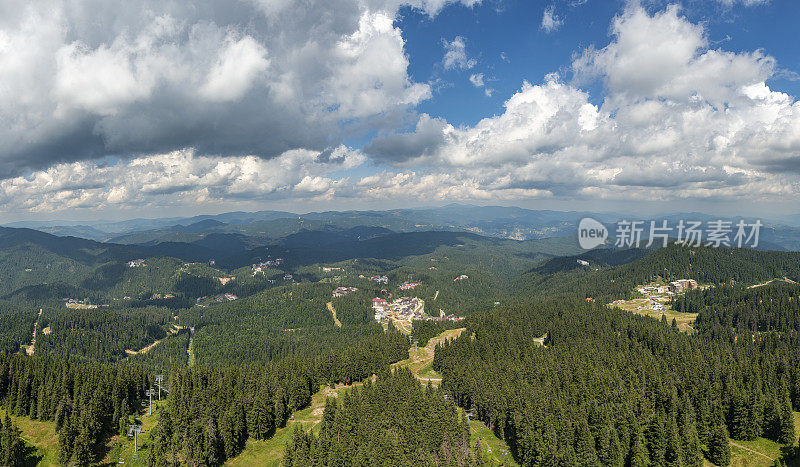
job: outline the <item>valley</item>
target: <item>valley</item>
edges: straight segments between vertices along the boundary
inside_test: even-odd
[[[1,0],[0,5],[0,467],[251,467],[800,467],[800,81],[799,0],[143,0]]]
[[[326,444],[332,426],[342,422],[325,418],[326,410],[347,413],[351,406],[329,403],[330,396],[353,405],[380,399],[390,413],[402,409],[409,414],[397,419],[414,449],[423,449],[412,433],[420,430],[443,437],[409,405],[418,398],[437,407],[441,425],[460,445],[430,447],[425,456],[455,456],[468,463],[478,455],[491,465],[515,465],[558,444],[561,423],[546,414],[560,413],[582,437],[582,414],[595,410],[585,402],[608,405],[612,387],[647,387],[667,370],[689,363],[707,372],[748,371],[748,380],[764,382],[757,393],[736,384],[724,407],[704,405],[697,391],[716,389],[678,379],[626,397],[645,401],[669,387],[677,399],[671,412],[646,415],[645,440],[656,423],[689,423],[708,444],[715,413],[727,421],[732,464],[762,465],[791,455],[774,430],[786,419],[784,399],[794,408],[796,372],[786,369],[787,393],[776,392],[775,375],[754,368],[749,360],[714,364],[712,346],[772,346],[775,357],[797,358],[782,340],[797,338],[800,310],[795,310],[800,266],[798,253],[670,247],[652,250],[604,249],[580,252],[565,239],[507,240],[455,232],[408,232],[354,228],[332,236],[328,232],[300,231],[274,241],[250,241],[208,254],[215,237],[197,227],[193,244],[170,243],[178,257],[164,256],[167,244],[117,245],[0,230],[22,255],[43,254],[51,271],[74,270],[53,282],[20,282],[0,298],[0,318],[11,323],[0,334],[12,352],[0,366],[42,365],[35,373],[13,371],[5,397],[24,436],[42,461],[66,455],[144,466],[153,456],[179,460],[187,456],[212,464],[279,465],[287,454],[304,457],[304,442],[324,449],[332,457],[364,445],[376,456],[393,452],[373,443],[392,443],[391,439],[362,440],[351,432],[346,443]],[[549,368],[587,379],[586,366],[603,379],[579,383],[591,389],[572,409],[556,405],[545,413],[514,408],[518,402],[536,400],[542,407],[572,398],[569,394],[547,394],[545,382],[557,377]],[[755,436],[735,423],[736,396],[764,408],[762,430]],[[142,426],[137,459],[132,458],[132,439],[116,434],[124,413],[137,414]],[[165,374],[168,391],[150,416],[141,404],[155,374]],[[97,402],[60,395],[55,371],[71,374],[66,383],[101,395]],[[590,421],[590,431],[607,429],[600,423],[632,410],[624,404]],[[81,377],[95,368],[116,373],[113,382]],[[605,358],[639,363],[623,372],[611,372]],[[675,292],[666,290],[689,277],[702,285]],[[408,395],[386,401],[376,386]],[[358,423],[391,423],[376,412]],[[198,441],[197,450],[177,442],[177,436]],[[716,455],[696,445],[698,459]],[[430,395],[417,394],[405,375]],[[56,446],[41,433],[59,433]],[[519,438],[532,429],[534,441]],[[213,450],[205,447],[214,433]]]

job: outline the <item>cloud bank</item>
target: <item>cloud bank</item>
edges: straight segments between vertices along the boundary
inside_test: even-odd
[[[439,119],[438,135],[428,129],[429,115],[419,118],[424,130],[416,132],[421,144],[415,146],[413,134],[402,134],[403,144],[413,149],[399,155],[388,151],[381,153],[399,167],[427,166],[500,197],[513,196],[592,197],[653,200],[695,198],[790,199],[798,194],[800,167],[800,104],[792,96],[771,90],[765,82],[776,73],[775,60],[762,51],[735,53],[710,48],[703,27],[683,19],[676,5],[651,15],[641,7],[630,7],[612,22],[612,41],[601,49],[590,48],[577,56],[572,65],[575,79],[568,81],[553,73],[538,84],[526,83],[505,102],[503,113],[482,120],[472,127],[455,127]],[[600,80],[607,91],[601,105],[594,105],[580,84]]]
[[[136,206],[187,206],[223,200],[320,199],[401,200],[475,200],[584,199],[665,200],[686,199],[772,201],[795,200],[800,192],[800,104],[794,97],[771,89],[767,82],[779,72],[775,60],[762,50],[735,53],[711,46],[702,25],[689,22],[675,5],[654,13],[630,5],[612,21],[610,41],[602,48],[590,47],[576,54],[568,72],[525,83],[505,101],[502,111],[471,126],[455,126],[439,115],[418,114],[412,128],[401,132],[393,124],[432,96],[431,86],[410,78],[402,33],[393,22],[403,4],[436,16],[448,1],[346,1],[306,2],[302,12],[290,0],[233,3],[201,2],[191,8],[154,1],[147,9],[121,2],[100,2],[82,7],[62,0],[0,7],[0,119],[8,124],[0,127],[0,207],[37,211],[84,208],[101,209]],[[473,86],[484,84],[467,52],[467,39],[459,36],[444,42],[443,68],[468,75]],[[360,149],[341,145],[349,126],[371,127],[379,135]],[[605,93],[594,99],[585,89],[599,82]],[[88,22],[89,13],[107,15],[107,21]]]
[[[10,0],[0,3],[0,155],[0,178],[58,163],[117,155],[124,157],[193,148],[197,154],[255,155],[269,159],[292,149],[319,149],[338,144],[346,134],[346,126],[378,127],[394,113],[401,114],[432,95],[428,84],[410,80],[402,33],[393,23],[401,6],[415,7],[433,16],[452,0],[316,0],[301,2],[282,0],[198,0],[191,2],[100,0]],[[469,7],[479,0],[461,0]]]

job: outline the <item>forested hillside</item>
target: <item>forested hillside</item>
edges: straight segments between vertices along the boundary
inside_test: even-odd
[[[137,350],[158,339],[164,338],[167,334],[167,325],[173,321],[172,311],[162,307],[147,307],[143,308],[127,309],[122,308],[71,310],[65,309],[49,310],[43,314],[40,324],[41,329],[48,328],[50,332],[39,335],[36,344],[36,351],[43,354],[50,353],[57,355],[103,362],[112,362],[126,357],[126,349]]]
[[[564,464],[697,465],[704,458],[723,464],[731,452],[727,441],[762,439],[788,446],[797,437],[790,419],[800,400],[798,285],[788,283],[749,287],[776,279],[798,280],[800,273],[799,253],[677,247],[649,250],[600,249],[570,256],[578,251],[568,238],[521,242],[453,232],[392,233],[376,227],[361,227],[335,233],[300,231],[273,244],[254,246],[235,236],[205,237],[205,245],[177,246],[175,258],[153,253],[152,245],[125,246],[4,231],[6,246],[0,264],[10,275],[0,300],[0,399],[12,415],[54,423],[62,461],[81,465],[102,460],[109,438],[131,422],[156,374],[165,374],[166,400],[158,409],[153,430],[148,433],[147,457],[152,465],[183,463],[217,465],[242,453],[248,440],[268,440],[325,385],[378,379],[328,405],[319,431],[294,433],[284,455],[290,464],[387,463],[479,465],[484,448],[471,445],[456,405],[491,428],[521,464],[546,465],[554,459]],[[688,277],[710,287],[674,297],[675,313],[698,313],[690,336],[665,323],[602,306],[613,300],[634,296],[637,284]],[[466,321],[415,321],[409,336],[373,319],[372,297],[420,297],[429,316],[453,313]],[[459,339],[437,348],[431,372],[440,387],[423,389],[406,373],[389,375],[390,364],[407,359],[412,341],[422,346],[445,330],[467,326]],[[181,254],[201,248],[221,253],[224,241],[234,242],[215,262],[185,259]],[[333,295],[336,287],[354,287],[341,297]]]
[[[327,400],[319,434],[297,430],[285,450],[283,466],[325,465],[453,465],[468,466],[483,465],[481,449],[470,446],[469,430],[466,418],[460,419],[454,403],[445,397],[444,393],[430,387],[425,388],[406,370],[399,370],[391,374],[380,374],[374,383],[370,382],[345,394],[340,403],[335,397]]]
[[[377,372],[385,372],[389,364],[404,357],[407,347],[407,339],[398,333],[390,332],[362,340],[344,350],[322,352],[311,350],[304,354],[255,365],[221,366],[204,366],[172,370],[169,376],[170,390],[167,406],[161,413],[158,427],[151,438],[154,442],[147,462],[153,465],[180,463],[217,465],[239,453],[248,439],[265,439],[271,437],[276,429],[285,425],[292,412],[306,406],[321,384],[360,381]]]
[[[668,247],[656,249],[643,257],[617,266],[620,257],[634,259],[639,253],[620,250],[594,258],[591,252],[586,255],[573,257],[574,261],[557,258],[549,261],[522,276],[517,282],[518,286],[529,290],[536,295],[568,295],[580,298],[587,297],[609,299],[630,298],[635,292],[635,287],[657,279],[673,280],[684,278],[694,279],[703,284],[714,284],[721,283],[749,285],[784,277],[794,280],[800,280],[800,252],[764,252],[747,249],[699,247],[685,247],[671,243]],[[585,257],[590,262],[589,266],[576,267],[577,259]]]
[[[565,465],[651,465],[701,465],[704,456],[719,465],[727,465],[730,460],[729,438],[747,440],[762,436],[790,444],[797,441],[791,411],[800,405],[800,335],[796,332],[760,335],[750,339],[729,340],[706,335],[688,336],[659,321],[581,302],[549,301],[483,314],[474,320],[460,338],[435,350],[434,368],[444,374],[442,388],[506,440],[520,464],[546,465],[552,458]],[[543,348],[531,337],[548,334]]]
[[[674,300],[674,306],[678,311],[690,313],[699,313],[696,323],[696,328],[705,333],[734,332],[743,336],[754,333],[766,333],[772,331],[787,333],[800,331],[800,287],[796,284],[773,284],[765,286],[749,288],[724,285],[704,290],[690,291]]]

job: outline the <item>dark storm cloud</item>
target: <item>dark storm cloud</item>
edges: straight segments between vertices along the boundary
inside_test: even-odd
[[[427,85],[412,82],[407,75],[402,35],[392,24],[399,2],[384,0],[369,1],[369,9],[360,0],[314,0],[306,2],[201,0],[190,2],[99,0],[55,0],[32,3],[12,0],[0,4],[0,143],[0,177],[5,178],[25,170],[45,168],[57,162],[164,152],[191,147],[199,154],[254,155],[270,158],[292,149],[320,150],[339,143],[346,133],[342,128],[355,122],[362,127],[394,113],[401,113],[431,94]],[[387,66],[375,67],[376,57],[386,60]],[[425,2],[411,1],[425,8]]]
[[[728,173],[723,169],[714,167],[702,168],[693,167],[687,168],[670,168],[661,164],[643,168],[626,168],[614,177],[613,184],[620,186],[642,187],[677,188],[700,182],[705,186],[710,187],[740,186],[752,180],[740,173]]]
[[[365,153],[376,158],[392,162],[403,162],[423,156],[434,154],[445,142],[444,128],[448,125],[443,119],[431,118],[426,114],[422,114],[414,132],[402,133],[395,133],[385,136],[381,136],[374,139],[363,149]]]

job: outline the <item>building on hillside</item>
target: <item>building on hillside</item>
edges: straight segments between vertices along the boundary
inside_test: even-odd
[[[215,300],[217,302],[234,301],[238,299],[238,296],[235,295],[230,293],[226,293],[216,297]]]
[[[424,312],[424,302],[422,299],[415,297],[400,297],[388,305],[393,315],[399,319],[421,319]]]
[[[424,311],[424,300],[416,297],[401,297],[396,299],[390,303],[384,299],[375,297],[372,301],[373,303],[372,307],[375,312],[375,319],[379,321],[384,318],[390,317],[398,320],[417,319],[422,319]]]
[[[283,264],[283,258],[277,258],[253,264],[252,267],[254,274],[259,272],[263,273],[265,269],[271,268],[273,267],[277,268]]]
[[[463,274],[454,279],[454,283],[456,281],[462,280],[465,280],[469,278],[467,275]]]
[[[375,275],[371,277],[370,276],[369,280],[378,283],[388,284],[388,280],[389,280],[387,276],[383,276]]]
[[[680,279],[670,283],[668,286],[669,291],[675,293],[681,293],[690,290],[696,289],[698,286],[696,281],[691,279]]]
[[[341,297],[353,292],[357,291],[358,289],[354,287],[337,287],[333,292],[332,296],[335,298]]]
[[[284,281],[293,281],[293,275],[288,273],[284,275],[283,278]]]
[[[99,306],[91,304],[88,298],[82,299],[78,299],[68,298],[64,299],[66,307],[73,309],[95,309]]]
[[[455,323],[462,321],[464,317],[455,315],[451,313],[448,315],[444,314],[445,311],[439,310],[439,317],[427,316],[424,318],[420,318],[426,321],[433,321],[439,323],[443,322],[448,321]]]
[[[147,266],[144,259],[136,259],[131,261],[129,261],[126,265],[130,268],[143,267]]]
[[[387,317],[387,308],[388,302],[384,299],[375,297],[372,301],[373,304],[372,307],[375,313],[374,317],[376,321],[380,322]]]
[[[218,279],[223,286],[232,281],[236,278],[234,277],[220,277]]]
[[[410,282],[405,282],[399,286],[401,290],[412,290],[422,284]]]
[[[582,266],[589,266],[589,262],[584,260],[578,259],[577,262],[579,264]]]

